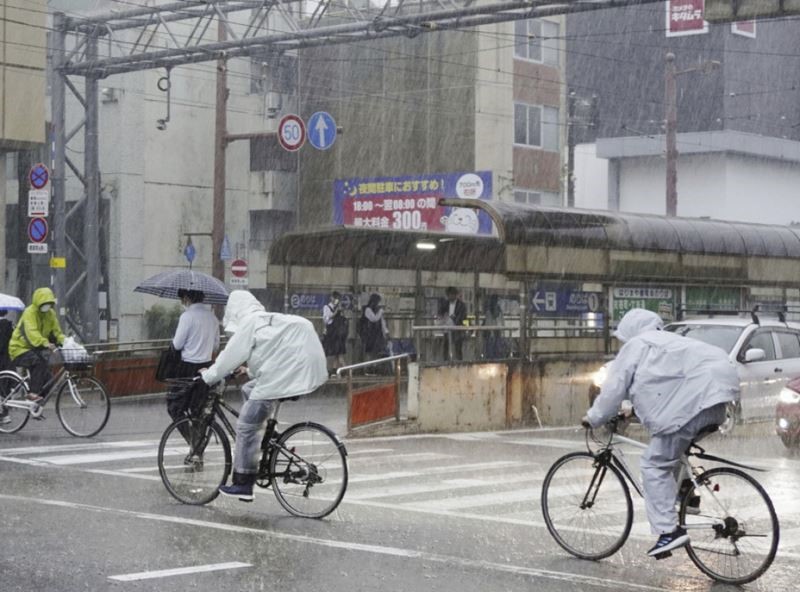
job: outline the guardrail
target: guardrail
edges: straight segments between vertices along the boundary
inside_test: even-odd
[[[347,375],[347,429],[348,435],[354,427],[366,425],[388,419],[393,416],[396,421],[400,421],[400,403],[401,361],[410,358],[409,354],[399,354],[342,367],[337,370],[337,376]],[[393,381],[385,381],[362,388],[357,391],[353,391],[353,371],[375,367],[391,362],[394,366]]]

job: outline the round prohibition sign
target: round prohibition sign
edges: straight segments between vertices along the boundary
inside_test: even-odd
[[[31,168],[29,175],[29,179],[31,186],[35,189],[41,189],[45,187],[49,180],[49,169],[42,163],[38,163]]]
[[[32,218],[29,223],[28,230],[29,239],[35,243],[41,243],[46,240],[48,233],[48,226],[47,222],[44,218],[39,217],[35,218]]]
[[[288,114],[281,119],[278,129],[278,136],[279,142],[284,149],[288,151],[298,151],[306,141],[306,130],[304,122],[299,116],[292,114]]]

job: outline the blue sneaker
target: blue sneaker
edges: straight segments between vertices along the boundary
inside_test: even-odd
[[[662,555],[669,556],[672,550],[685,546],[690,540],[689,536],[684,528],[678,527],[673,532],[661,535],[655,545],[648,551],[648,555],[652,557],[661,558]]]
[[[241,501],[248,502],[252,502],[254,499],[253,488],[253,484],[243,485],[235,484],[233,485],[224,485],[219,487],[219,492],[225,496],[236,497]]]

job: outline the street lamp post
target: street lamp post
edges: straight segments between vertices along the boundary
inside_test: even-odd
[[[676,79],[678,75],[694,72],[708,73],[717,68],[721,65],[719,61],[706,61],[688,69],[676,70],[674,53],[668,52],[665,57],[666,61],[665,70],[665,126],[666,148],[666,216],[677,216],[677,162],[678,158],[677,141],[677,90]]]

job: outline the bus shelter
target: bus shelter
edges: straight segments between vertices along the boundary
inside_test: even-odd
[[[331,289],[345,293],[355,318],[369,293],[380,292],[386,304],[391,336],[400,349],[437,358],[435,342],[450,334],[434,324],[439,300],[448,286],[457,287],[469,311],[465,326],[451,330],[464,333],[464,359],[486,359],[486,334],[502,335],[502,356],[521,357],[551,353],[611,353],[610,329],[627,309],[638,307],[654,310],[668,321],[693,312],[728,310],[734,311],[753,306],[800,307],[800,229],[794,227],[525,205],[498,201],[443,199],[439,204],[454,208],[475,208],[485,211],[493,221],[493,236],[398,231],[373,228],[332,227],[287,234],[274,243],[269,254],[268,289],[273,306],[279,303],[285,311],[318,317]],[[486,304],[494,297],[503,310],[502,326],[485,326]]]

